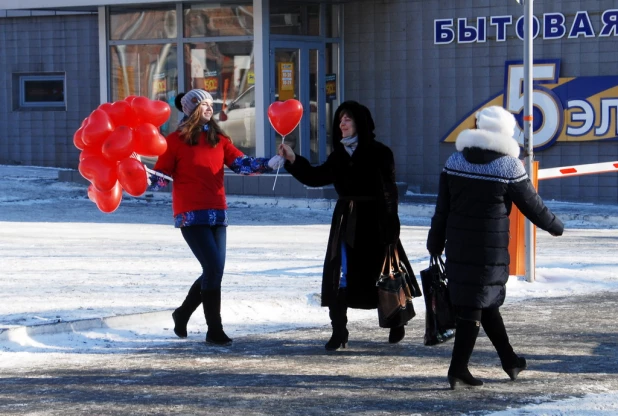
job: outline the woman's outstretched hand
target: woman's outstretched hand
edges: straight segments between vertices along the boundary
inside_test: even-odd
[[[278,150],[278,154],[283,157],[291,163],[294,163],[295,159],[295,154],[294,152],[289,145],[282,143],[281,145],[280,143]]]

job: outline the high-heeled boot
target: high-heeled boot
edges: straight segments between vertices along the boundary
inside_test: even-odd
[[[334,351],[340,348],[345,348],[348,341],[349,332],[346,327],[347,323],[347,309],[346,288],[340,288],[336,298],[329,306],[329,314],[333,331],[330,339],[325,345],[325,349],[329,351]]]
[[[448,371],[448,381],[453,391],[457,386],[470,387],[475,387],[484,385],[482,381],[472,376],[468,368],[469,360],[473,351],[480,327],[480,321],[457,319],[456,332],[450,367]]]
[[[492,308],[483,310],[481,319],[481,323],[485,332],[495,348],[500,358],[503,370],[505,371],[512,381],[516,380],[519,373],[527,368],[527,364],[524,357],[519,357],[514,351],[509,341],[503,320],[498,308]]]
[[[392,344],[398,343],[399,342],[404,338],[405,334],[405,326],[401,325],[403,326],[397,327],[395,327],[390,329],[388,342]]]
[[[221,289],[205,290],[201,292],[206,321],[208,328],[205,341],[206,343],[224,346],[231,344],[233,340],[228,337],[223,330],[220,310],[221,312]]]
[[[196,280],[191,287],[182,305],[173,312],[172,316],[174,323],[174,333],[181,338],[185,338],[188,336],[187,327],[188,322],[192,314],[199,306],[202,301],[201,296],[201,280]]]

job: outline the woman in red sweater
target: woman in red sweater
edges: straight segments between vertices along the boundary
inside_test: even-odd
[[[194,283],[182,305],[172,313],[175,334],[182,338],[187,337],[187,324],[192,314],[202,302],[208,330],[205,342],[220,345],[229,345],[232,341],[223,331],[221,319],[221,287],[226,255],[226,228],[228,224],[227,207],[224,186],[224,165],[239,174],[257,174],[272,171],[267,158],[248,157],[235,147],[213,118],[213,98],[206,90],[195,89],[186,93],[181,100],[182,110],[186,117],[176,130],[167,137],[167,151],[159,157],[154,169],[173,178],[172,203],[175,226],[179,228],[185,240],[202,267],[202,274]],[[153,175],[153,191],[167,185],[166,181]],[[270,164],[281,161],[277,155]]]

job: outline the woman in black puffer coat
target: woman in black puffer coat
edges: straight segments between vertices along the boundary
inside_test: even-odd
[[[375,126],[370,112],[365,106],[353,101],[346,101],[341,104],[335,112],[332,129],[333,135],[333,150],[324,163],[313,167],[306,158],[296,154],[288,145],[282,144],[279,149],[280,154],[286,158],[285,169],[306,186],[317,187],[333,184],[339,198],[334,209],[324,264],[321,295],[322,306],[328,306],[333,330],[332,336],[325,346],[326,350],[336,350],[345,346],[348,340],[347,319],[347,308],[374,309],[378,304],[376,281],[381,272],[387,246],[397,244],[400,257],[409,272],[414,274],[399,240],[400,226],[398,214],[398,194],[395,179],[395,167],[393,154],[389,147],[375,140]],[[403,325],[390,329],[389,343],[397,343],[406,335]],[[412,279],[412,296],[420,296],[421,292],[416,280]]]
[[[477,129],[463,131],[456,140],[457,153],[450,156],[440,177],[438,198],[427,241],[427,249],[431,255],[439,255],[445,250],[450,299],[457,310],[456,335],[448,377],[451,388],[459,384],[477,386],[484,384],[469,373],[468,364],[481,324],[498,353],[504,370],[513,381],[526,366],[526,360],[515,353],[509,341],[499,309],[505,299],[507,281],[509,277],[509,215],[513,203],[533,224],[555,236],[563,235],[563,223],[546,207],[534,188],[518,156],[520,151],[518,143],[512,138],[516,121],[511,113],[500,107],[493,106],[484,109],[477,114]]]

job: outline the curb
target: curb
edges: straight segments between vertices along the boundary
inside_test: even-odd
[[[127,326],[140,322],[146,322],[154,320],[159,320],[171,317],[172,308],[169,310],[164,310],[106,317],[48,323],[30,326],[21,326],[6,328],[0,328],[0,342],[11,341],[17,338],[35,336],[84,331],[105,328],[115,328]]]
[[[544,203],[550,209],[564,221],[583,221],[611,227],[618,227],[618,206],[610,205],[595,205],[598,211],[593,213],[589,211],[590,204],[584,203],[568,203],[550,200]],[[233,207],[272,206],[283,208],[300,208],[322,210],[333,210],[337,200],[333,199],[315,199],[248,196],[227,196],[228,206]],[[435,202],[429,203],[423,200],[422,202],[400,201],[398,209],[400,216],[424,218],[431,218],[435,210]]]
[[[227,196],[227,202],[230,207],[237,207],[244,206],[248,207],[255,206],[273,206],[281,208],[301,208],[321,210],[333,210],[337,201],[336,199],[315,199],[293,198],[283,198],[244,196],[239,197],[235,196]],[[432,217],[435,209],[435,204],[417,203],[400,203],[398,209],[400,215],[420,217]]]

